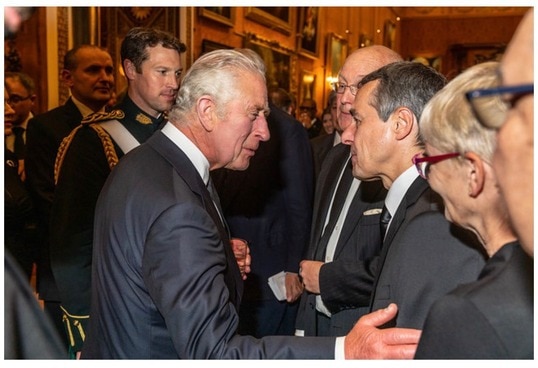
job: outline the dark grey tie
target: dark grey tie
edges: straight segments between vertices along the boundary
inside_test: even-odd
[[[387,229],[392,216],[391,215],[386,206],[384,204],[381,214],[380,219],[380,223],[381,239],[384,239],[386,232]]]
[[[212,200],[214,204],[221,221],[221,223],[224,227],[229,237],[230,233],[230,232],[226,222],[224,218],[224,214],[221,206],[217,190],[216,189],[210,176],[207,186],[209,192]]]
[[[12,129],[15,136],[14,145],[14,152],[16,155],[18,159],[24,159],[25,153],[25,145],[23,136],[25,129],[21,127],[13,127]]]

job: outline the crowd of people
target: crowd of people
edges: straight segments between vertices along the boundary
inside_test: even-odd
[[[266,87],[266,67],[256,52],[246,49],[216,50],[202,55],[184,72],[180,57],[186,46],[173,35],[157,29],[134,27],[121,43],[121,62],[128,88],[118,101],[114,93],[114,64],[108,51],[93,45],[79,45],[66,53],[61,77],[72,93],[66,103],[42,114],[31,114],[36,95],[34,81],[24,73],[6,73],[4,90],[5,136],[5,358],[116,359],[533,359],[533,12],[525,14],[501,60],[473,65],[450,81],[429,66],[405,60],[388,47],[374,45],[354,50],[344,61],[327,104],[319,118],[315,100],[305,99],[298,105],[289,91]],[[42,312],[29,286],[34,267]],[[280,296],[267,281],[279,278]],[[239,245],[248,247],[239,257]]]

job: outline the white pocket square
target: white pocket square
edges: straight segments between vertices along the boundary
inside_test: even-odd
[[[370,209],[364,212],[363,213],[364,216],[373,215],[381,214],[382,210],[381,208],[373,208],[375,209]]]

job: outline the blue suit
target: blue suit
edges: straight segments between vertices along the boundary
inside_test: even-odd
[[[259,340],[237,334],[239,308],[243,287],[239,270],[229,242],[228,235],[199,173],[183,151],[159,130],[142,145],[125,155],[109,176],[97,202],[95,222],[92,273],[92,297],[88,336],[83,347],[82,358],[97,359],[127,358],[150,359],[249,359],[272,358],[293,359],[334,358],[335,338],[311,339],[282,336],[268,337]]]

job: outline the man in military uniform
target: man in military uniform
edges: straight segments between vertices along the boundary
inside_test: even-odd
[[[56,161],[55,170],[56,190],[51,217],[51,261],[53,271],[60,293],[66,326],[70,340],[70,352],[72,357],[78,357],[83,345],[90,307],[91,273],[93,238],[94,211],[98,196],[111,170],[124,154],[149,138],[160,126],[164,119],[165,112],[170,109],[175,100],[182,71],[181,55],[186,49],[184,44],[167,32],[145,28],[132,28],[121,44],[121,61],[128,83],[127,94],[119,105],[111,112],[90,116],[62,142]]]
[[[25,157],[26,183],[30,192],[36,210],[37,220],[37,241],[40,249],[36,261],[37,270],[36,279],[37,292],[44,305],[44,309],[51,318],[58,332],[67,345],[68,341],[65,333],[60,306],[60,298],[56,283],[52,273],[50,261],[50,244],[49,229],[51,210],[55,190],[54,181],[54,165],[57,152],[62,140],[75,128],[80,125],[82,118],[91,114],[104,110],[114,85],[114,65],[111,55],[105,50],[97,46],[82,44],[65,53],[63,69],[61,75],[63,82],[69,89],[71,95],[64,104],[46,112],[35,116],[28,122],[26,134],[26,152]]]

